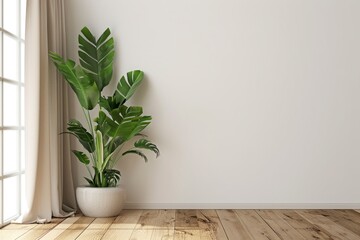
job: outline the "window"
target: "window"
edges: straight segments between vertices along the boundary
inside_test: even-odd
[[[24,175],[25,171],[24,150],[25,137],[24,110],[24,74],[25,24],[26,0],[0,0],[0,100],[0,227],[9,222],[20,215],[22,204],[21,200],[24,195],[24,184],[25,180]]]

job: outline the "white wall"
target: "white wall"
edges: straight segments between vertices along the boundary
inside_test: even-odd
[[[136,158],[125,159],[119,163],[123,178],[122,182],[128,190],[129,207],[287,207],[360,206],[360,1],[326,0],[216,0],[131,0],[66,0],[68,55],[74,59],[77,55],[77,35],[82,27],[86,25],[98,35],[108,26],[115,36],[117,55],[117,79],[127,71],[139,68],[146,72],[146,80],[131,103],[143,106],[146,113],[153,116],[153,122],[146,132],[161,150],[161,157],[157,159],[151,158],[148,164]],[[84,183],[82,176],[87,171],[81,166],[76,164],[78,184]],[[77,117],[81,113],[75,109]]]

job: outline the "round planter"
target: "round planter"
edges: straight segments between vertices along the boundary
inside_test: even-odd
[[[85,216],[92,217],[111,217],[119,215],[119,214],[123,208],[124,203],[125,199],[125,190],[120,187],[109,187],[105,188],[89,187],[83,186],[85,187],[77,187],[76,192],[76,196],[78,205],[80,209]]]

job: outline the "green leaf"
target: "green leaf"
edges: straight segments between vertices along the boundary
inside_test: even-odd
[[[114,41],[112,37],[110,37],[111,32],[108,27],[97,41],[93,35],[87,27],[84,27],[81,31],[82,35],[80,34],[78,38],[79,46],[79,53],[78,51],[81,66],[86,70],[87,74],[96,84],[101,93],[102,89],[109,84],[112,78],[113,72],[113,63],[115,54],[114,47]]]
[[[86,165],[88,165],[90,162],[89,157],[88,159],[87,155],[80,151],[74,150],[72,150],[72,151],[78,159],[81,162]]]
[[[147,135],[140,133],[138,133],[134,136],[147,137],[149,137]]]
[[[137,106],[127,107],[123,104],[119,109],[113,110],[111,113],[112,119],[108,118],[107,117],[106,121],[110,127],[110,129],[108,133],[111,137],[115,138],[116,137],[120,137],[123,141],[127,141],[143,130],[146,126],[150,124],[151,120],[151,116],[140,116],[143,112],[142,108]]]
[[[81,34],[82,32],[83,34],[91,43],[96,44],[96,42],[95,38],[87,27],[85,27],[81,30]]]
[[[55,53],[51,52],[50,51],[49,55],[57,68],[64,77],[71,87],[75,93],[82,107],[88,110],[93,109],[97,104],[99,100],[100,95],[99,90],[93,80],[89,78],[87,74],[83,71],[81,67],[77,66],[74,61],[70,60],[65,61],[61,56]]]
[[[93,180],[92,180],[94,184],[94,187],[107,187],[108,185],[107,180],[106,182],[106,178],[103,173],[104,172],[100,172],[96,167],[92,167],[94,168],[94,173]]]
[[[104,175],[108,184],[108,186],[115,187],[120,179],[121,176],[120,171],[119,171],[115,169],[107,169],[104,171]]]
[[[99,112],[99,116],[94,120],[97,124],[95,127],[96,132],[98,130],[102,133],[103,137],[103,142],[106,144],[109,138],[108,133],[111,128],[107,122],[106,119],[108,118],[104,112],[100,110]]]
[[[160,154],[160,152],[156,145],[150,142],[149,140],[145,139],[140,139],[134,143],[134,146],[137,148],[146,149],[152,151],[156,154],[156,156],[157,158]]]
[[[97,127],[100,127],[105,121],[107,117],[105,113],[104,112],[100,110],[99,112],[99,116],[97,118],[96,117],[94,121],[98,124]]]
[[[144,74],[143,72],[139,70],[135,70],[127,73],[127,80],[124,75],[121,78],[118,83],[117,88],[113,96],[115,98],[117,103],[124,104],[134,93],[137,88],[141,83],[143,79]]]
[[[114,152],[120,145],[124,143],[124,140],[120,137],[116,137],[112,139],[107,145],[105,149],[105,155],[108,155]]]
[[[68,126],[67,128],[70,134],[71,134],[77,137],[79,141],[84,147],[88,152],[92,153],[95,149],[94,144],[94,140],[92,136],[82,125],[79,121],[75,120],[71,120],[68,122]]]
[[[103,171],[107,168],[108,163],[112,156],[114,152],[113,152],[107,156],[102,165],[100,170]]]
[[[91,187],[95,187],[95,185],[94,181],[86,177],[84,177],[86,181],[90,184]]]
[[[123,105],[119,108],[120,110],[120,112],[124,117],[125,118],[137,117],[141,115],[143,112],[143,111],[142,107],[138,106],[133,106],[127,107],[124,105]]]
[[[110,113],[112,110],[117,109],[120,107],[120,103],[117,103],[114,97],[110,97],[104,98],[106,97],[101,97],[99,103],[100,106],[105,109]]]
[[[120,113],[120,109],[115,109],[111,111],[110,114],[111,118],[118,123],[121,123],[123,121],[123,117]]]
[[[107,28],[99,38],[96,44],[98,46],[99,46],[109,37],[111,33],[109,28]]]
[[[141,156],[145,161],[146,163],[148,160],[145,154],[138,150],[129,150],[127,151],[122,154],[123,156],[129,154],[135,154]]]
[[[105,113],[101,113],[101,117],[97,118],[96,121],[99,121],[99,124],[106,125],[101,121],[105,121],[110,130],[107,133],[107,135],[113,138],[120,137],[122,141],[126,141],[130,139],[134,136],[142,131],[146,126],[150,124],[151,120],[151,116],[140,116],[143,112],[141,107],[134,106],[130,107],[126,107],[124,104],[117,109],[112,110],[110,113],[111,118],[106,115]]]
[[[109,136],[114,137],[119,137],[126,141],[130,139],[147,127],[150,124],[151,118],[150,116],[143,116],[139,117],[135,117],[131,119],[127,119],[125,120],[121,123],[120,124],[115,122],[110,119],[106,119],[111,128],[109,132]]]
[[[113,109],[110,113],[111,116],[113,120],[114,120],[118,123],[120,123],[129,119],[140,116],[143,112],[142,107],[136,106],[126,107],[124,104],[117,109]]]

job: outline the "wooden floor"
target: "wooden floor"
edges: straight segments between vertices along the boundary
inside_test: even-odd
[[[118,217],[110,218],[93,218],[78,216],[65,219],[54,219],[52,223],[40,225],[36,224],[9,225],[0,230],[0,240],[21,239],[76,239],[93,240],[97,239],[144,240],[163,240],[174,239],[178,240],[209,239],[249,240],[254,239],[265,240],[280,239],[286,240],[303,239],[346,239],[351,240],[360,239],[360,212],[355,210],[124,210]]]

